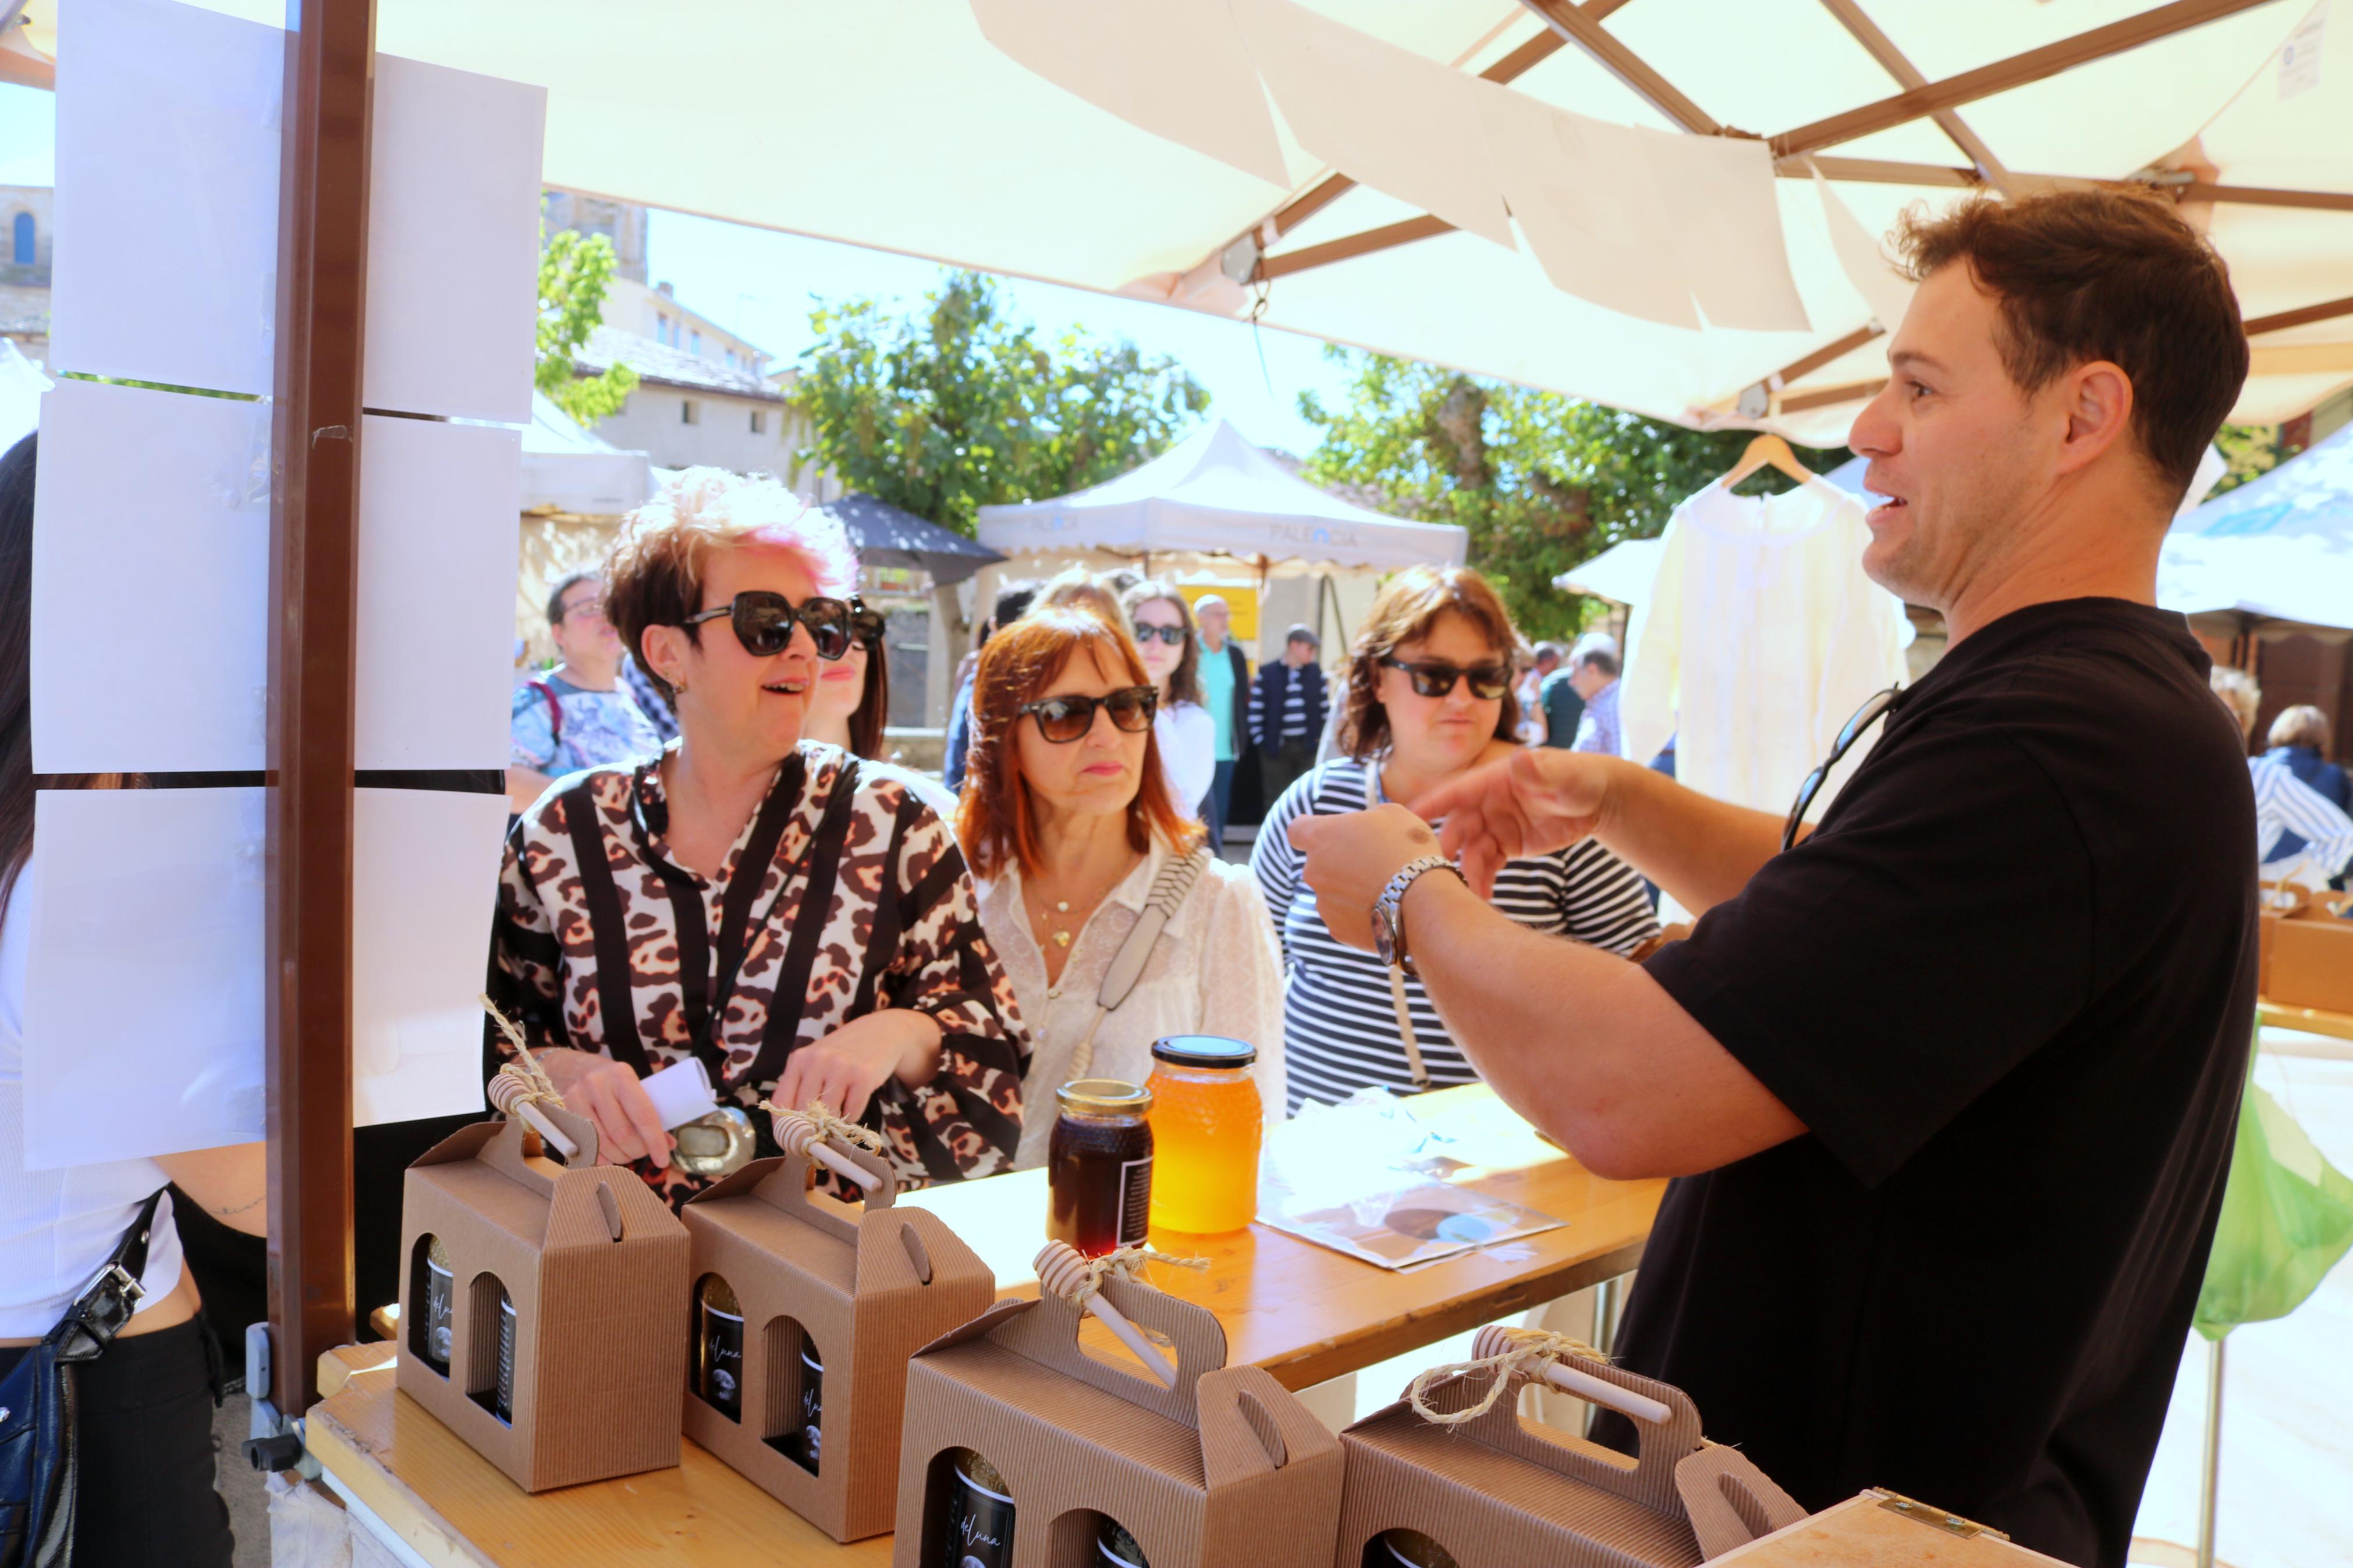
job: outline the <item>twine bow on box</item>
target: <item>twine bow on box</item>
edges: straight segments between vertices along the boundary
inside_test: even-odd
[[[763,1098],[756,1108],[771,1114],[773,1134],[779,1148],[786,1154],[810,1158],[839,1175],[871,1192],[877,1184],[872,1173],[825,1145],[829,1141],[881,1155],[885,1146],[880,1132],[835,1115],[821,1101],[813,1100],[805,1110],[792,1110]]]
[[[516,1053],[516,1058],[502,1065],[485,1088],[488,1100],[506,1118],[523,1121],[569,1160],[578,1157],[579,1146],[540,1111],[539,1107],[566,1110],[560,1093],[531,1051],[523,1030],[485,994],[477,998]]]
[[[1584,1358],[1607,1364],[1608,1357],[1597,1349],[1571,1336],[1542,1331],[1492,1325],[1480,1330],[1473,1342],[1474,1359],[1426,1369],[1414,1379],[1406,1397],[1419,1415],[1436,1426],[1458,1426],[1485,1415],[1522,1378],[1540,1378],[1562,1391],[1658,1425],[1672,1418],[1669,1405],[1560,1363],[1564,1358]],[[1494,1373],[1479,1401],[1461,1410],[1444,1413],[1427,1401],[1430,1391],[1451,1378],[1482,1373]]]

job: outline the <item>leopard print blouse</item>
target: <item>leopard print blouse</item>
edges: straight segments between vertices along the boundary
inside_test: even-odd
[[[1021,1083],[1030,1053],[1012,989],[977,921],[975,893],[953,832],[901,779],[826,745],[807,742],[781,767],[769,798],[730,850],[723,877],[708,879],[673,862],[666,848],[667,805],[657,763],[590,769],[543,798],[511,829],[503,865],[491,979],[494,999],[523,1026],[533,1046],[569,1046],[622,1060],[643,1076],[693,1054],[702,1057],[722,1101],[752,1110],[776,1082],[790,1052],[873,1010],[896,1005],[929,1013],[944,1029],[940,1075],[918,1089],[888,1079],[864,1112],[904,1187],[1009,1170],[1022,1119]],[[641,1160],[637,1172],[676,1206],[709,1183]],[[709,1009],[740,943],[742,951],[713,1030]],[[763,1155],[776,1153],[765,1114],[754,1113]],[[617,1037],[608,1022],[617,1015],[630,1022]]]

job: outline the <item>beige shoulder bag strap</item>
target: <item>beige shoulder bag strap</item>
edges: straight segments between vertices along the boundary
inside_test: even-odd
[[[1095,1014],[1085,1035],[1073,1051],[1069,1071],[1071,1080],[1085,1078],[1089,1074],[1095,1035],[1105,1016],[1124,1002],[1140,978],[1155,943],[1210,860],[1209,851],[1203,847],[1184,858],[1172,859],[1156,878],[1134,926],[1111,962],[1098,993]]]

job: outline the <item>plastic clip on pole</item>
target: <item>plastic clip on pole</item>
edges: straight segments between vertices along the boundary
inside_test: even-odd
[[[1154,1371],[1166,1387],[1176,1387],[1176,1369],[1132,1321],[1102,1296],[1090,1260],[1065,1241],[1049,1241],[1036,1257],[1033,1266],[1042,1289],[1078,1303],[1100,1319],[1144,1364]]]

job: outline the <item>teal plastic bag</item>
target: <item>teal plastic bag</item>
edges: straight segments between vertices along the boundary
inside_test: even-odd
[[[2194,1316],[2195,1328],[2211,1340],[2220,1340],[2240,1323],[2284,1317],[2303,1302],[2353,1244],[2353,1181],[2327,1163],[2300,1127],[2268,1093],[2250,1082],[2245,1091],[2220,1222]]]

